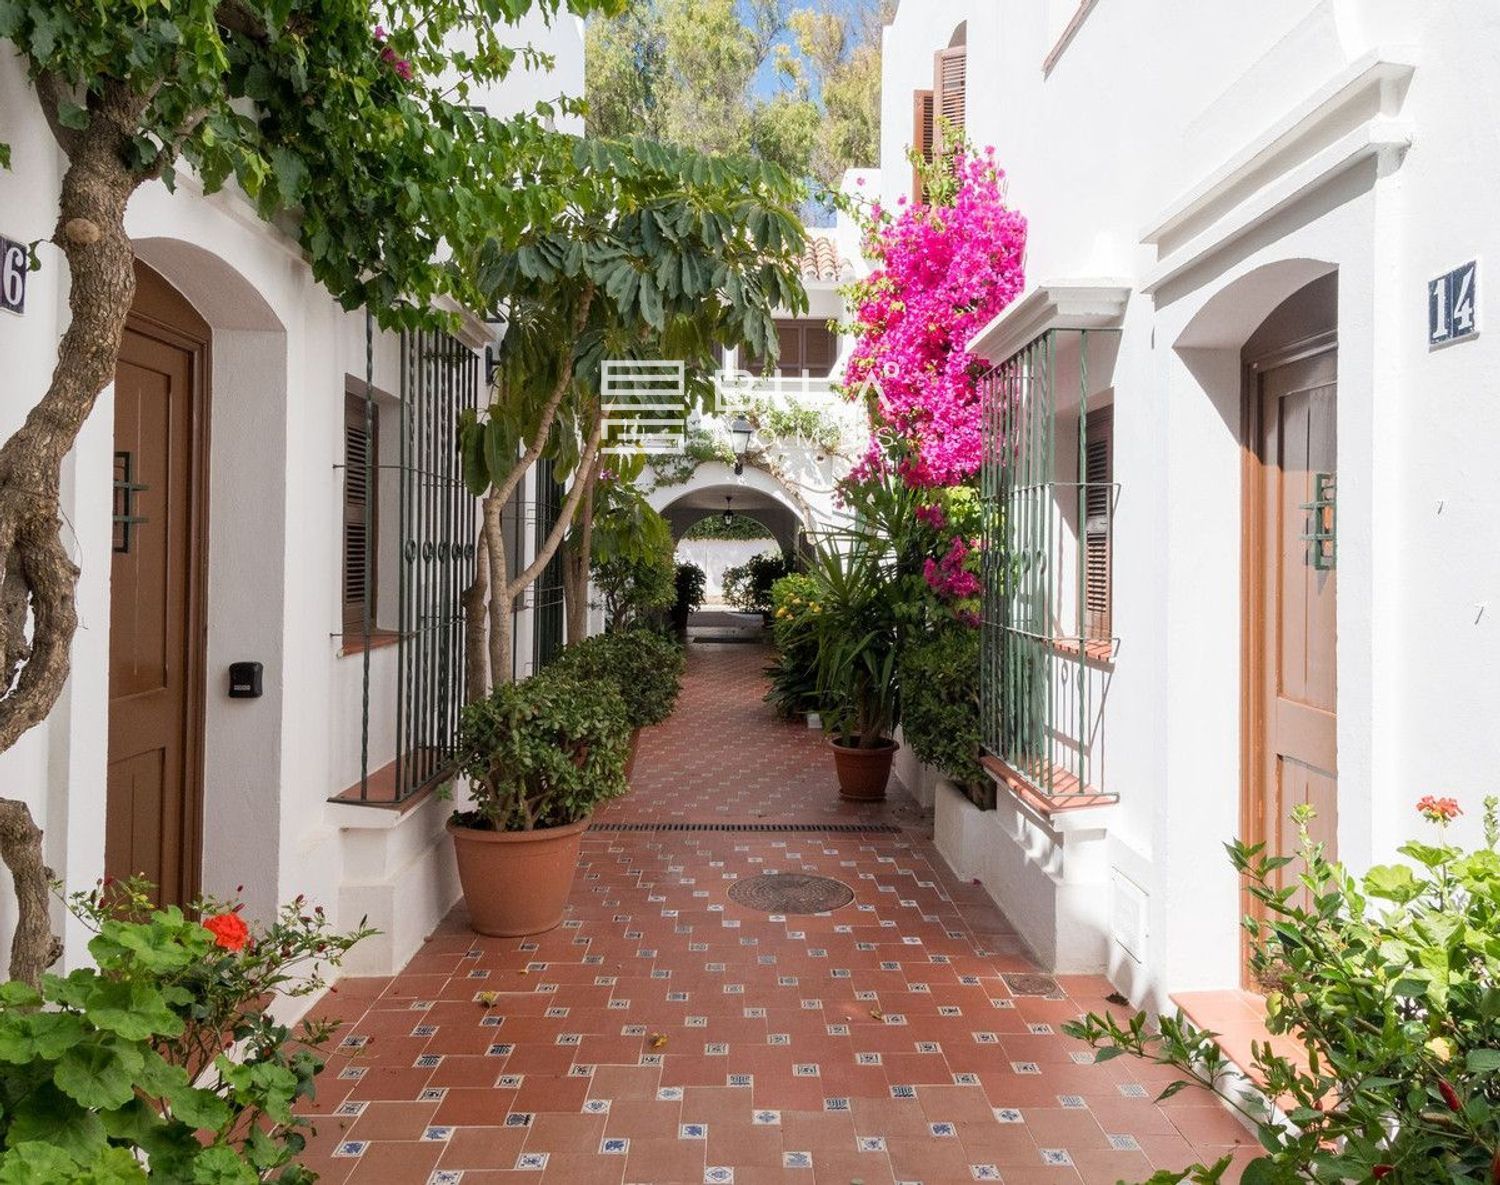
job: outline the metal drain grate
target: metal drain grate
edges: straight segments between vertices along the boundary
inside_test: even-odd
[[[889,824],[809,823],[703,823],[671,822],[597,822],[589,825],[588,832],[655,832],[659,831],[684,832],[782,833],[811,832],[901,834],[903,830],[898,826]]]

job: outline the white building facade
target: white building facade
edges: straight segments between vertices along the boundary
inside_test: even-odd
[[[173,901],[200,893],[240,897],[258,918],[299,894],[325,906],[346,929],[367,917],[383,934],[358,948],[348,969],[366,973],[396,970],[460,895],[443,824],[452,807],[430,792],[404,797],[424,776],[427,749],[453,716],[431,684],[453,685],[452,637],[415,639],[425,615],[401,566],[431,562],[459,572],[464,531],[474,528],[474,508],[449,490],[443,518],[429,510],[418,527],[410,481],[414,416],[424,416],[438,447],[464,401],[487,403],[484,355],[495,329],[471,317],[455,337],[419,343],[368,329],[363,313],[346,313],[314,282],[293,238],[260,220],[237,190],[205,197],[183,169],[176,195],[151,184],[132,199],[126,225],[138,251],[141,285],[115,384],[104,392],[64,469],[63,510],[81,575],[71,678],[55,711],[0,760],[7,793],[25,798],[46,835],[46,858],[67,892],[90,887],[106,872],[147,871]],[[0,54],[0,139],[13,147],[12,169],[0,173],[0,234],[21,243],[51,236],[65,160],[48,133],[18,58]],[[0,432],[10,432],[45,388],[67,318],[67,272],[60,254],[44,243],[21,316],[0,312],[0,353],[8,361],[0,401]],[[514,32],[555,59],[550,75],[519,72],[476,101],[501,116],[583,88],[582,24],[530,17]],[[517,543],[529,555],[541,496],[534,476],[518,504]],[[530,608],[518,614],[517,669],[527,674],[537,645]],[[230,664],[260,663],[260,695],[231,695]],[[8,945],[15,904],[0,892],[0,937]],[[86,957],[80,934],[68,928],[65,963]],[[362,418],[368,376],[374,389],[374,436]],[[438,614],[451,617],[452,587],[432,593]],[[351,545],[373,557],[351,569]],[[561,631],[561,589],[552,617]]]
[[[1294,839],[1287,812],[1306,801],[1319,812],[1313,831],[1356,871],[1384,859],[1424,828],[1412,806],[1422,793],[1456,795],[1467,811],[1460,837],[1476,841],[1482,796],[1494,788],[1500,735],[1487,721],[1497,701],[1500,475],[1492,456],[1500,419],[1492,389],[1500,343],[1484,332],[1487,273],[1500,239],[1487,197],[1500,177],[1500,147],[1490,127],[1499,89],[1500,14],[1447,0],[1417,5],[1371,0],[1274,0],[1254,6],[1157,0],[904,0],[885,36],[881,185],[888,201],[911,189],[905,149],[923,134],[924,109],[957,108],[975,145],[994,145],[1009,177],[1009,200],[1030,220],[1026,293],[971,344],[1001,379],[1017,379],[1051,431],[1043,531],[1018,542],[1049,574],[1035,604],[992,609],[985,629],[1017,634],[1016,613],[1031,613],[1032,674],[1053,691],[1039,739],[1017,741],[1014,721],[993,721],[999,806],[989,813],[938,787],[938,845],[962,874],[982,878],[1040,959],[1057,971],[1104,972],[1134,1001],[1163,1006],[1177,993],[1241,988],[1243,894],[1220,845],[1237,836],[1286,851]]]

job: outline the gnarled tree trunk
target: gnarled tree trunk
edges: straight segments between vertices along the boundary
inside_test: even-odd
[[[75,592],[79,572],[62,541],[59,496],[62,464],[103,388],[113,380],[126,319],[134,297],[134,251],[123,225],[127,203],[139,184],[153,174],[128,168],[125,154],[148,99],[115,82],[90,101],[87,128],[62,127],[56,112],[65,91],[45,75],[37,84],[43,110],[70,162],[62,182],[59,216],[52,240],[66,256],[70,271],[69,320],[48,389],[0,451],[0,656],[5,694],[0,697],[0,752],[49,715],[70,672],[70,647],[77,627]],[[18,904],[18,922],[11,949],[10,976],[34,985],[62,951],[48,919],[51,873],[45,864],[42,835],[24,802],[0,799],[0,855],[11,874]]]

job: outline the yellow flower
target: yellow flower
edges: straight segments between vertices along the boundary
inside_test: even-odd
[[[1433,1038],[1426,1042],[1426,1047],[1439,1061],[1446,1062],[1452,1059],[1453,1053],[1451,1043],[1445,1038],[1440,1036]]]

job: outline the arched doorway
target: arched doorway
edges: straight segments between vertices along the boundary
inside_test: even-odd
[[[197,896],[201,883],[208,429],[212,336],[208,325],[187,300],[151,268],[136,263],[137,291],[122,343],[115,379],[113,531],[110,606],[109,706],[104,870],[114,878],[142,874],[156,885],[163,903],[181,903]]]
[[[1299,842],[1291,811],[1306,806],[1314,813],[1308,828],[1330,859],[1337,859],[1337,385],[1337,274],[1328,274],[1301,287],[1271,312],[1242,347],[1246,456],[1244,518],[1245,727],[1242,834],[1247,843],[1265,842],[1269,855],[1293,855]]]

